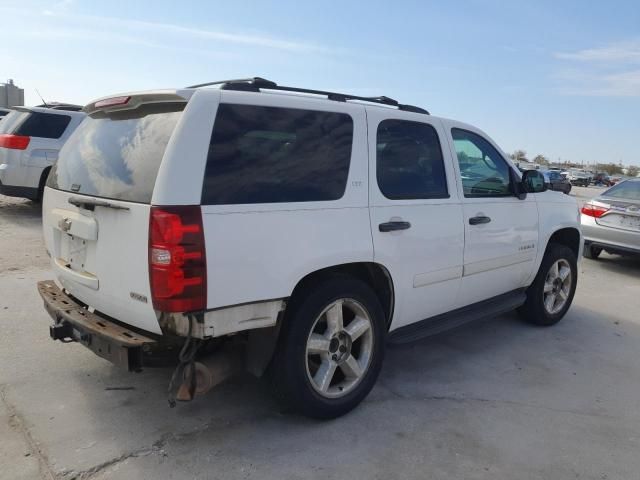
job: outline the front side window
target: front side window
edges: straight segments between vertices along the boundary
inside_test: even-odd
[[[452,129],[452,135],[460,169],[465,197],[499,197],[512,195],[510,167],[498,152],[486,139],[472,132],[461,129]]]
[[[397,200],[402,199],[414,199],[447,198],[448,194],[442,151],[436,130],[430,125],[418,122],[391,119],[380,122],[377,133],[376,163],[377,180],[380,190],[386,198]]]

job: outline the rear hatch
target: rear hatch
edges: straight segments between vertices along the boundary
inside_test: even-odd
[[[157,175],[168,144],[186,106],[186,100],[175,94],[143,94],[94,103],[86,107],[90,114],[69,139],[61,151],[59,160],[53,168],[48,180],[43,203],[43,226],[46,245],[51,256],[53,269],[59,281],[68,292],[97,311],[133,326],[152,332],[161,333],[150,291],[148,256],[151,201]]]
[[[23,138],[17,138],[13,133],[20,124],[29,116],[29,112],[14,110],[4,117],[0,123],[0,170],[6,170],[8,166],[18,165],[22,154],[27,147],[29,142]],[[15,184],[17,179],[13,177],[11,172],[0,171],[0,180],[7,184]]]
[[[9,185],[22,186],[35,188],[39,186],[40,174],[43,168],[50,166],[56,160],[62,137],[72,121],[72,115],[61,111],[36,108],[15,107],[14,111],[5,118],[0,126],[0,163],[10,166],[3,169],[13,168],[11,172],[5,172],[5,182]],[[78,114],[72,114],[78,119]],[[73,123],[75,127],[77,121]]]

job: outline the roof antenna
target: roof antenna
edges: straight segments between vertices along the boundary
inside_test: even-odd
[[[45,107],[47,108],[49,107],[44,99],[41,95],[39,91],[36,88],[35,90],[36,92],[41,99]]]

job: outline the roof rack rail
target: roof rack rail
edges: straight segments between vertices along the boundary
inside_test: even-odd
[[[368,97],[318,90],[284,86],[278,85],[274,82],[260,77],[251,78],[211,82],[190,86],[185,88],[197,88],[215,85],[221,85],[220,89],[240,91],[249,91],[258,92],[262,89],[319,95],[326,96],[329,100],[345,102],[351,100],[373,103],[396,107],[400,110],[429,115],[428,111],[420,107],[406,104],[400,104],[397,100],[384,96]]]
[[[200,84],[192,85],[185,88],[197,88],[216,85],[221,85],[230,84],[239,85],[244,84],[251,85],[253,89],[264,88],[269,88],[272,86],[277,86],[275,83],[260,77],[251,77],[253,78],[238,79],[226,80],[210,82]]]

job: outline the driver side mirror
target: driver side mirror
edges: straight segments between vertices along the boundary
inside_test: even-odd
[[[522,175],[522,180],[521,182],[524,190],[528,193],[538,193],[546,191],[548,187],[545,181],[545,178],[543,174],[536,170],[526,170]]]

